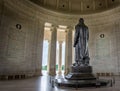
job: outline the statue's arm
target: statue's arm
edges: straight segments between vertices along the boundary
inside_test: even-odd
[[[87,42],[89,39],[89,29],[87,27]]]
[[[79,34],[78,28],[76,27],[75,26],[75,30],[74,41],[74,48],[78,42]]]

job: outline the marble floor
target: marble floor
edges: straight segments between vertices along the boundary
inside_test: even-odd
[[[115,77],[115,85],[111,87],[107,86],[109,87],[94,88],[96,87],[92,88],[94,87],[90,88],[81,88],[77,89],[73,88],[59,88],[55,87],[53,88],[50,83],[50,77],[46,75],[47,76],[44,76],[32,78],[22,80],[18,80],[4,81],[0,81],[0,91],[120,91],[120,77]]]

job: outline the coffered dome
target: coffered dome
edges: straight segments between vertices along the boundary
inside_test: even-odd
[[[32,2],[42,7],[55,11],[64,13],[79,14],[84,14],[93,13],[100,12],[110,9],[117,7],[119,4],[120,6],[120,0],[29,0]]]

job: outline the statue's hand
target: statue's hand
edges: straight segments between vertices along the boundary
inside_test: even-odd
[[[73,46],[74,47],[76,47],[75,43]]]

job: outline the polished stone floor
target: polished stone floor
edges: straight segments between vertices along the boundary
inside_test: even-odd
[[[107,86],[109,87],[94,88],[96,87],[88,88],[81,88],[77,89],[73,88],[60,88],[54,87],[54,89],[50,83],[50,77],[46,75],[47,76],[44,76],[32,78],[22,80],[18,80],[4,81],[0,81],[0,91],[120,91],[120,77],[115,77],[115,85],[111,87]]]

